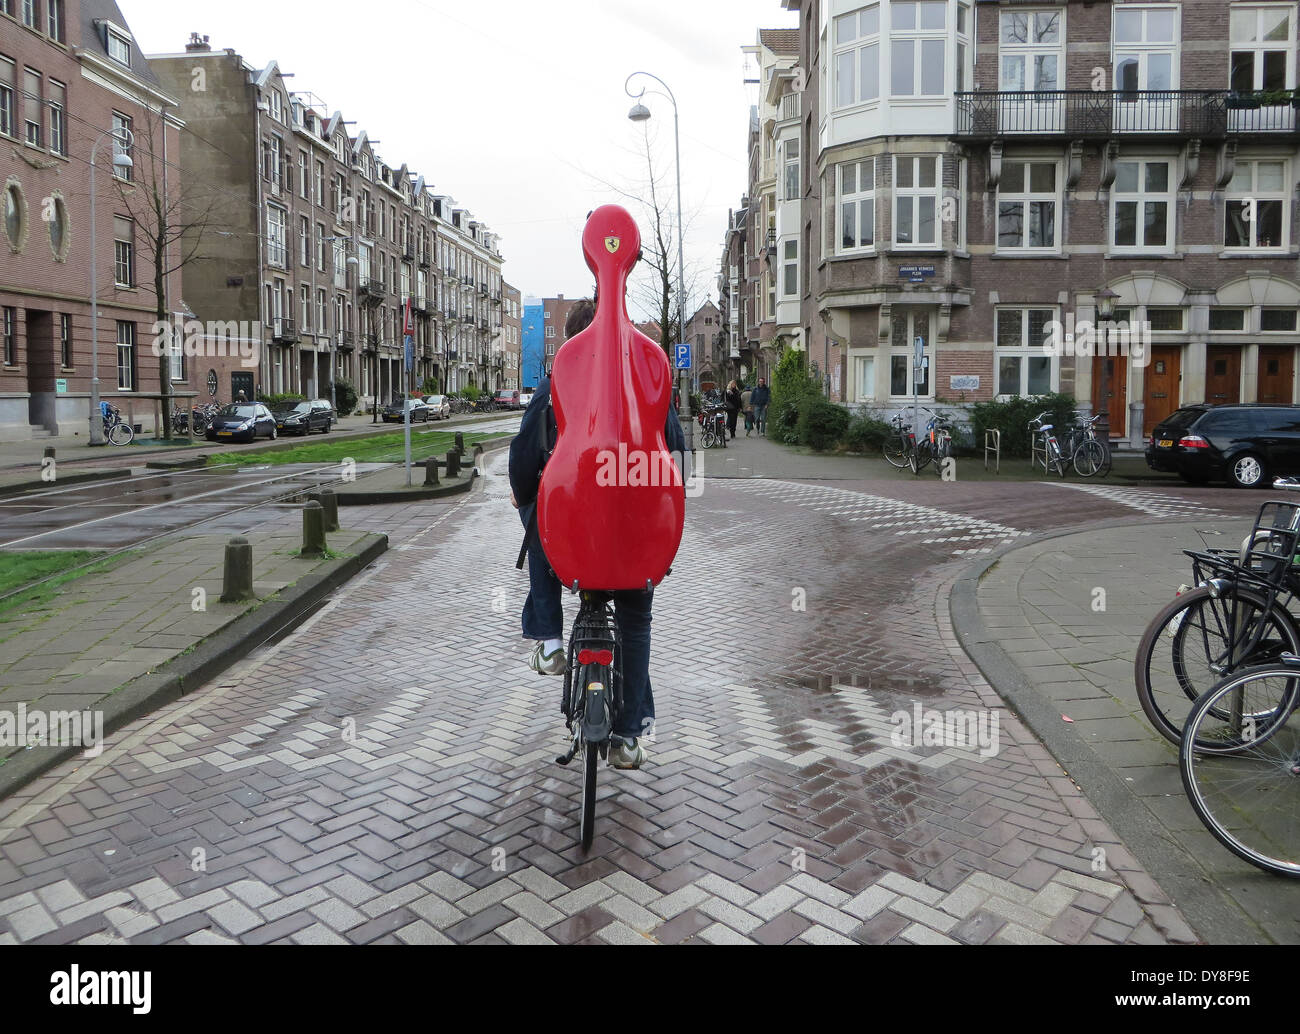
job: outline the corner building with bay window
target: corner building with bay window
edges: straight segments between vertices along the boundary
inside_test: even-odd
[[[782,287],[797,291],[803,343],[834,400],[889,413],[911,405],[914,344],[920,338],[928,363],[918,394],[933,408],[1050,391],[1074,393],[1083,414],[1108,410],[1112,439],[1139,446],[1158,422],[1183,403],[1294,402],[1300,295],[1295,187],[1300,176],[1300,100],[1296,100],[1297,3],[1216,1],[1040,3],[952,0],[784,0],[800,17],[798,66],[774,83],[781,111],[802,113],[795,132],[773,121],[778,165],[800,164],[797,229],[780,228],[796,270],[782,251]],[[1114,319],[1147,329],[1145,357],[1051,354],[1043,348],[1055,323],[1094,323],[1099,291],[1116,293]]]

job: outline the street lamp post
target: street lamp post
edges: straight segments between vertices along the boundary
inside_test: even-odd
[[[651,117],[651,112],[640,100],[647,92],[645,87],[635,94],[630,89],[631,80],[639,75],[652,79],[663,87],[674,108],[674,130],[677,191],[678,256],[678,338],[685,336],[684,306],[685,300],[684,271],[684,228],[681,205],[681,173],[679,119],[677,102],[671,90],[663,80],[649,72],[639,71],[630,74],[625,82],[625,94],[638,101],[628,113],[629,120],[642,123]],[[680,409],[677,416],[685,429],[687,448],[693,452],[693,423],[689,418],[683,419]],[[681,396],[682,373],[678,370],[678,392]]]
[[[1119,297],[1118,293],[1107,287],[1094,294],[1100,333],[1099,350],[1101,357],[1101,381],[1099,399],[1099,404],[1105,407],[1106,418],[1104,422],[1104,440],[1108,449],[1110,444],[1110,400],[1111,378],[1110,374],[1112,358],[1110,351],[1110,330],[1114,314],[1116,301]]]
[[[106,136],[113,136],[115,142],[121,142],[121,149],[115,151],[112,163],[115,169],[130,169],[134,164],[127,150],[133,142],[133,133],[124,127],[107,130],[99,135],[92,146],[89,165],[90,219],[89,243],[90,249],[90,272],[92,332],[92,371],[89,422],[89,445],[100,446],[105,444],[104,423],[100,409],[100,401],[98,367],[98,312],[96,214],[96,155],[101,144]]]

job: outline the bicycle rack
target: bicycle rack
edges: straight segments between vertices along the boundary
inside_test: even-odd
[[[990,452],[994,457],[994,473],[1000,473],[1000,460],[1001,430],[996,428],[986,429],[984,445],[984,469],[988,470]]]

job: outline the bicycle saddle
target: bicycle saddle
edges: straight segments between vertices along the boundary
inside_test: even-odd
[[[627,277],[640,255],[640,234],[631,214],[617,205],[605,205],[590,214],[582,238],[584,255],[597,280],[597,308],[590,326],[560,346],[552,366],[551,392],[559,438],[539,485],[537,514],[539,538],[549,563],[564,586],[595,590],[645,589],[663,580],[680,544],[684,522],[684,484],[663,437],[671,396],[671,370],[664,350],[632,325],[625,308]]]

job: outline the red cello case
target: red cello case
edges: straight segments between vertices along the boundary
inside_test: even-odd
[[[627,314],[625,296],[628,277],[640,254],[640,236],[635,221],[623,207],[606,204],[590,214],[582,238],[584,255],[597,280],[597,309],[589,327],[560,346],[553,363],[550,388],[559,437],[539,485],[537,517],[540,542],[552,568],[565,587],[598,590],[644,589],[663,580],[676,554],[683,533],[685,496],[681,474],[666,447],[664,428],[671,397],[671,367],[662,348],[635,328]]]

